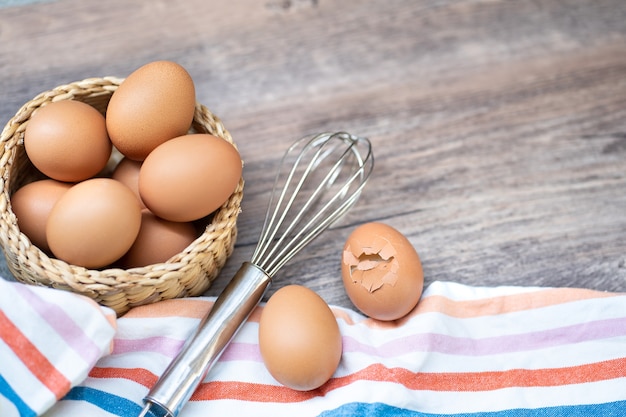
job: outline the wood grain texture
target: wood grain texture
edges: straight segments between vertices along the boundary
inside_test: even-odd
[[[148,61],[171,58],[187,68],[196,82],[197,99],[221,117],[237,143],[245,163],[246,186],[236,251],[208,294],[216,296],[241,263],[250,257],[260,230],[273,177],[282,153],[295,138],[320,131],[343,130],[372,139],[377,167],[358,205],[337,225],[325,233],[280,272],[272,291],[287,283],[304,283],[333,304],[350,306],[339,277],[341,249],[352,228],[369,220],[386,222],[406,235],[421,255],[427,284],[438,279],[474,285],[519,285],[572,286],[626,292],[626,2],[619,0],[395,0],[362,2],[357,0],[165,1],[105,1],[58,0],[53,2],[0,9],[0,121],[3,126],[22,104],[42,90],[92,76],[125,76]]]

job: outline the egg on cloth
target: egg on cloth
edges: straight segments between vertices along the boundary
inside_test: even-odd
[[[107,165],[112,151],[112,145],[109,139],[104,116],[93,107],[83,102],[72,100],[62,100],[57,102],[52,102],[45,106],[40,108],[33,114],[26,127],[24,135],[24,146],[29,159],[38,170],[49,177],[60,181],[75,182],[87,179],[97,174]]]
[[[46,229],[48,244],[54,256],[69,263],[91,269],[104,267],[119,259],[129,250],[136,238],[140,229],[141,219],[141,208],[136,197],[130,189],[118,181],[108,178],[93,178],[76,184],[64,193],[54,206],[49,214]]]
[[[357,227],[348,237],[344,246],[341,265],[342,280],[347,294],[354,305],[364,314],[374,319],[387,321],[399,319],[409,313],[418,303],[423,290],[424,280],[422,265],[419,255],[408,239],[393,227],[383,223],[371,222]]]
[[[277,381],[290,388],[300,391],[309,391],[320,387],[332,377],[340,362],[342,353],[342,340],[338,324],[335,317],[326,302],[315,292],[303,286],[297,285],[288,285],[279,289],[270,297],[262,311],[259,323],[259,347],[266,368]]]

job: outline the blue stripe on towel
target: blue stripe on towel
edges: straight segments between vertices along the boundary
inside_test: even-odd
[[[365,417],[475,417],[588,417],[592,416],[613,417],[622,417],[626,415],[626,400],[599,404],[547,407],[534,409],[517,409],[489,412],[484,412],[453,414],[439,414],[423,413],[395,407],[381,403],[349,403],[335,409],[324,412],[317,417],[350,417],[354,416]]]
[[[0,395],[4,396],[8,400],[14,405],[20,414],[20,417],[34,417],[37,415],[20,397],[12,388],[4,378],[0,374]]]
[[[489,412],[461,413],[453,414],[438,414],[426,413],[404,409],[381,403],[349,403],[332,410],[327,410],[317,417],[350,417],[354,416],[365,417],[495,417],[587,417],[591,416],[614,417],[623,417],[626,413],[626,400],[608,403],[581,405],[546,407],[534,409],[517,409]],[[72,400],[85,401],[110,413],[122,417],[133,415],[139,415],[143,407],[125,398],[87,387],[74,387],[62,400]],[[22,414],[30,417],[36,414]]]
[[[112,414],[122,417],[137,415],[142,411],[142,407],[134,402],[122,397],[117,396],[109,393],[88,387],[79,386],[71,389],[63,399],[64,400],[81,400],[92,404]]]

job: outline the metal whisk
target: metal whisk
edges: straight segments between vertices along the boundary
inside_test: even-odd
[[[260,239],[250,262],[245,262],[219,296],[208,314],[201,322],[195,334],[169,366],[144,400],[145,406],[139,417],[150,415],[161,417],[176,417],[233,337],[262,298],[277,271],[305,246],[352,207],[356,201],[372,170],[374,161],[371,145],[368,139],[359,137],[344,132],[334,133],[324,133],[297,141],[286,151],[277,174]]]

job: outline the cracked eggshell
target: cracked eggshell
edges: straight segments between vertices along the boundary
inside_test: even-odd
[[[374,319],[387,321],[399,319],[409,313],[418,303],[422,293],[424,281],[422,265],[418,254],[408,239],[393,227],[382,223],[373,222],[361,225],[352,232],[346,241],[343,252],[341,266],[343,283],[347,294],[354,305],[364,314]]]

